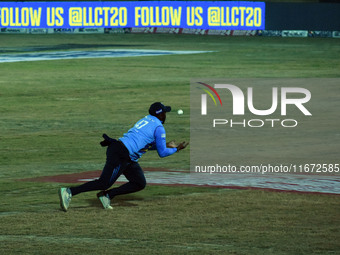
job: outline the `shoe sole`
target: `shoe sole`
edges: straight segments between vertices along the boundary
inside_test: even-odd
[[[60,201],[60,205],[61,209],[65,212],[67,212],[67,208],[65,208],[62,197],[61,190],[60,188],[58,191],[58,193]]]

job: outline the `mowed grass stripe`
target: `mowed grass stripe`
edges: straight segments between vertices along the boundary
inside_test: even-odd
[[[188,249],[193,249],[200,252],[211,249],[219,251],[231,252],[236,251],[242,254],[263,254],[271,250],[278,254],[294,254],[295,250],[302,251],[298,254],[311,254],[324,251],[333,252],[339,249],[339,244],[328,240],[337,240],[339,237],[337,213],[340,209],[339,196],[305,195],[256,191],[240,191],[220,189],[200,189],[202,193],[195,193],[195,189],[191,188],[191,194],[187,191],[183,194],[171,195],[171,193],[182,191],[167,187],[151,187],[139,194],[122,197],[114,201],[114,210],[106,211],[97,206],[98,202],[94,197],[94,193],[85,194],[74,200],[72,205],[67,213],[61,212],[52,203],[50,211],[25,213],[20,215],[13,215],[0,218],[4,239],[3,245],[13,246],[16,242],[5,238],[12,235],[17,237],[20,232],[25,238],[21,240],[42,253],[48,248],[39,246],[40,244],[48,246],[54,236],[62,241],[54,243],[67,253],[77,248],[71,247],[74,240],[74,246],[80,246],[84,239],[84,250],[103,245],[107,242],[107,247],[120,247],[120,251],[128,252],[130,248],[139,249],[165,249],[165,255]],[[29,243],[31,236],[38,237],[33,243]],[[72,241],[63,241],[70,236]],[[41,236],[47,238],[46,244]],[[105,241],[113,238],[112,242]],[[290,242],[290,246],[285,245]]]
[[[115,245],[118,243],[122,245],[129,245],[129,243],[135,243],[136,241],[135,239],[107,238],[78,237],[66,236],[68,237],[52,236],[47,236],[25,235],[0,235],[0,241],[20,242],[24,241],[35,242],[40,242],[53,244],[57,243],[60,244],[65,243],[63,244],[68,244],[81,243],[85,245],[92,245],[96,243],[114,244]],[[187,245],[172,244],[166,241],[161,244],[164,246],[173,247],[185,249],[204,247],[220,248],[225,247],[231,247],[234,245],[220,244],[206,243],[202,242],[196,243],[191,243]],[[147,246],[149,245],[156,246],[160,245],[159,241],[145,240],[139,240],[138,242],[142,243]]]

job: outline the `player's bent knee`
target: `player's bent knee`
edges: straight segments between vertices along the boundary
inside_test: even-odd
[[[146,181],[144,180],[142,181],[141,181],[135,184],[137,184],[138,191],[143,190],[146,186]]]

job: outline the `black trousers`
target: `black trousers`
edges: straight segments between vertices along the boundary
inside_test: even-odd
[[[125,146],[121,142],[114,140],[108,147],[106,153],[106,162],[100,177],[96,180],[88,182],[79,186],[74,187],[70,188],[73,196],[85,192],[99,190],[107,190],[105,193],[107,193],[111,199],[117,195],[127,194],[139,191],[145,188],[146,184],[145,177],[143,171],[137,162],[131,161],[129,157],[129,153]],[[124,184],[119,187],[108,190],[116,181],[121,174],[125,176],[129,182]]]

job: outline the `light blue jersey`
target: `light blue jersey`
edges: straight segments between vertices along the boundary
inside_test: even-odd
[[[125,145],[129,152],[132,161],[137,161],[147,150],[152,149],[156,149],[160,157],[165,157],[174,154],[177,150],[177,148],[166,148],[166,133],[164,128],[161,122],[156,116],[148,115],[140,120],[126,133],[119,140]]]

